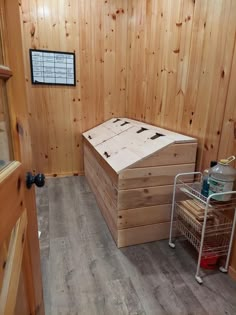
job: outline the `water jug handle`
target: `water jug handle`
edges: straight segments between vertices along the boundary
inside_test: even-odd
[[[231,156],[227,158],[227,164],[229,164],[236,159],[235,156]]]

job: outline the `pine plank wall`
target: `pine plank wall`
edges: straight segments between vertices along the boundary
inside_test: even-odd
[[[20,0],[19,7],[21,13],[27,88],[29,104],[28,112],[31,128],[35,170],[51,175],[83,174],[83,150],[81,132],[86,130],[114,116],[125,116],[154,124],[199,138],[198,161],[198,168],[202,169],[208,165],[210,160],[227,156],[236,152],[236,0],[230,0],[59,0]],[[32,86],[30,77],[29,48],[69,51],[75,51],[77,60],[77,87],[43,86]]]

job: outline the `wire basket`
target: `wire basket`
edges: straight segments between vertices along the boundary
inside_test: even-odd
[[[202,255],[213,256],[223,256],[227,254],[229,248],[229,244],[232,227],[233,221],[220,213],[216,215],[221,219],[223,223],[221,223],[214,225],[211,222],[206,228]],[[198,252],[200,248],[201,238],[202,223],[197,223],[187,216],[185,212],[178,205],[176,208],[176,226],[178,229],[189,241],[195,248]]]

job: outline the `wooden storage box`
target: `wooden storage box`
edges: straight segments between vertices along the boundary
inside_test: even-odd
[[[194,171],[195,167],[197,144],[196,139],[179,134],[154,126],[126,118],[114,118],[84,133],[84,156],[85,174],[112,235],[118,247],[121,247],[168,238],[169,231],[171,204],[174,178],[177,173]]]

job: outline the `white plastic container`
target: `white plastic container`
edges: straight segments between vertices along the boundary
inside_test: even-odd
[[[229,165],[235,158],[236,157],[232,156],[227,159],[223,159],[219,161],[217,165],[210,169],[209,186],[209,195],[213,194],[214,193],[227,192],[232,191],[234,186],[234,182],[236,178],[236,170],[232,167]],[[231,198],[231,194],[226,194],[228,195],[215,196],[213,199],[220,201],[229,201]]]

